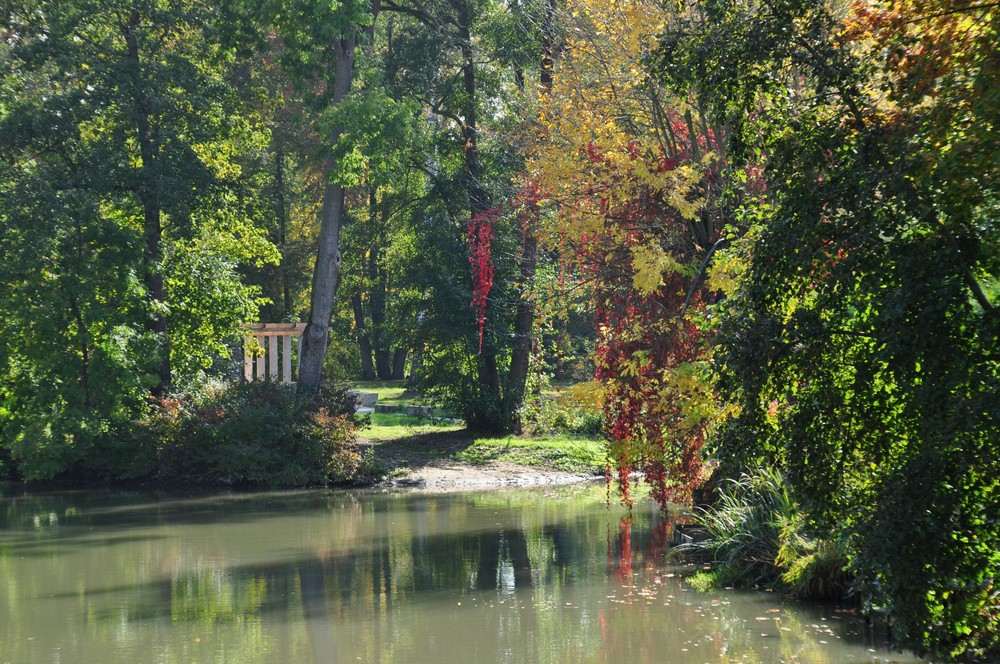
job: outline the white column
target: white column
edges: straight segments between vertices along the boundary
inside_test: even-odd
[[[253,379],[253,356],[248,346],[246,338],[243,345],[244,365],[244,377],[247,382],[251,382]]]
[[[292,381],[291,368],[291,335],[283,335],[282,354],[282,382],[289,385]]]
[[[265,380],[265,353],[261,353],[256,359],[256,380]],[[265,347],[264,345],[266,337],[254,335],[262,349]]]
[[[270,381],[275,382],[277,381],[279,376],[278,365],[278,339],[276,335],[272,335],[268,337],[268,348],[267,352],[268,358],[269,372],[268,377]]]

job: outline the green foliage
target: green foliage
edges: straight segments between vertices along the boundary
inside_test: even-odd
[[[567,433],[597,436],[603,432],[603,413],[602,409],[603,391],[598,383],[591,381],[576,384],[554,393],[544,393],[527,409],[526,418],[530,423],[530,429],[535,433]]]
[[[707,528],[710,538],[706,541],[687,546],[706,551],[726,570],[723,574],[726,584],[745,587],[774,583],[779,575],[777,564],[782,532],[795,514],[794,505],[789,496],[783,479],[777,471],[761,469],[755,473],[741,476],[738,480],[727,480],[720,489],[718,504],[699,510],[698,521]]]
[[[801,511],[796,509],[783,524],[779,536],[779,549],[774,563],[781,571],[781,580],[790,593],[802,599],[842,601],[853,590],[847,546],[844,539],[817,538],[808,534],[808,523]]]
[[[376,88],[361,91],[322,113],[319,130],[325,135],[332,137],[333,128],[337,128],[335,140],[331,141],[334,158],[339,166],[334,175],[336,181],[345,186],[356,186],[366,181],[377,185],[389,183],[392,177],[397,176],[402,167],[401,159],[408,156],[404,150],[414,139],[417,110],[416,103],[410,100],[398,102],[387,95],[384,90]]]
[[[1000,574],[1000,498],[995,477],[1000,476],[1000,359],[996,352],[1000,320],[992,286],[1000,273],[996,201],[1000,180],[995,159],[998,86],[995,48],[1000,20],[995,8],[960,8],[938,1],[856,3],[839,9],[820,0],[756,3],[711,1],[664,37],[659,68],[665,78],[710,100],[714,115],[734,126],[734,162],[766,156],[767,204],[744,202],[761,224],[748,271],[725,306],[716,358],[722,393],[740,409],[714,442],[714,452],[726,471],[734,475],[761,464],[782,468],[810,531],[844,544],[855,580],[870,608],[889,613],[902,643],[947,656],[982,656],[998,647],[1000,600],[994,581]],[[799,572],[840,554],[818,546],[787,571],[788,580],[799,584]]]
[[[83,1],[16,3],[0,16],[0,90],[6,100],[0,107],[0,280],[5,286],[0,296],[0,445],[9,451],[26,479],[43,479],[69,471],[100,453],[96,446],[146,413],[149,390],[163,389],[170,376],[168,359],[174,363],[177,384],[193,380],[229,354],[228,344],[237,339],[239,325],[255,315],[258,299],[236,276],[238,263],[276,260],[274,248],[241,214],[235,190],[241,174],[239,162],[261,149],[264,134],[240,105],[231,83],[231,53],[213,41],[214,7],[204,2],[93,3]]]
[[[245,285],[239,273],[237,259],[214,245],[212,238],[208,237],[196,241],[175,243],[168,263],[166,285],[170,294],[171,307],[167,318],[171,339],[171,363],[180,384],[198,379],[205,374],[232,373],[232,349],[242,342],[241,325],[256,318],[258,307],[263,304],[257,287]],[[260,239],[262,259],[275,256],[273,246]]]
[[[195,397],[167,397],[160,400],[150,417],[139,425],[138,447],[155,450],[155,478],[162,481],[283,487],[327,485],[371,481],[377,473],[370,454],[355,443],[356,422],[351,404],[343,391],[325,392],[317,397],[299,397],[292,388],[272,383],[257,382],[222,386]]]
[[[718,503],[700,510],[697,520],[707,528],[710,537],[707,541],[686,545],[690,549],[708,552],[717,564],[714,569],[690,581],[695,588],[764,586],[779,587],[802,599],[839,600],[846,596],[851,586],[846,549],[841,543],[829,540],[817,540],[806,535],[806,524],[800,511],[790,498],[786,481],[776,470],[759,469],[736,480],[727,480],[720,489]]]
[[[497,261],[495,268],[495,287],[490,296],[493,305],[488,309],[483,353],[478,350],[478,332],[471,308],[472,290],[467,249],[464,245],[466,231],[464,222],[456,223],[451,219],[461,220],[465,213],[459,210],[431,210],[427,223],[418,229],[416,260],[413,267],[418,278],[416,286],[429,295],[416,340],[422,347],[419,387],[450,412],[458,413],[472,430],[486,432],[508,432],[513,429],[516,413],[495,394],[483,387],[481,377],[488,368],[480,364],[491,355],[499,367],[507,368],[510,358],[511,319],[516,299],[513,295],[513,261]],[[494,251],[498,254],[509,251],[513,253],[512,239],[505,230],[494,235]]]
[[[970,445],[970,437],[964,436],[927,445],[916,455],[888,471],[871,508],[865,510],[853,527],[861,544],[855,554],[854,565],[865,573],[863,588],[869,609],[887,614],[898,629],[924,647],[955,657],[972,654],[984,656],[1000,648],[1000,593],[996,584],[1000,573],[1000,522],[997,518],[1000,485],[995,470],[984,467],[988,450]]]

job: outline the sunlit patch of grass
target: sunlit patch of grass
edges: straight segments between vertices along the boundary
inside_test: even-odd
[[[378,397],[377,403],[401,406],[414,405],[426,405],[429,401],[419,393],[407,389],[406,380],[397,380],[395,381],[363,381],[355,382],[341,386],[348,389],[376,393]]]
[[[469,447],[454,455],[459,460],[474,464],[483,464],[502,461],[521,465],[554,468],[564,471],[597,474],[603,472],[606,455],[603,441],[595,437],[576,437],[565,435],[557,435],[535,438],[514,437],[500,438],[478,438]]]
[[[464,428],[464,422],[439,419],[433,419],[391,414],[374,413],[369,415],[372,425],[358,432],[358,439],[371,441],[396,439],[425,434],[458,431]]]

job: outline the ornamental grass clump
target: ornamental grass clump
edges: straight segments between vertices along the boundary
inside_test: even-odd
[[[782,477],[775,470],[761,469],[753,474],[745,474],[737,479],[728,480],[720,487],[718,502],[713,506],[701,509],[697,520],[707,529],[709,537],[706,541],[692,544],[687,547],[707,552],[718,565],[714,573],[719,584],[746,587],[773,584],[780,576],[776,561],[781,545],[781,531],[794,513],[794,506],[788,494]]]
[[[698,520],[708,530],[709,540],[687,546],[708,553],[716,564],[714,569],[695,578],[693,582],[697,589],[720,586],[781,588],[802,599],[837,599],[845,596],[850,587],[846,553],[843,546],[837,541],[807,537],[804,520],[790,496],[784,478],[777,470],[763,468],[734,480],[729,480],[720,488],[718,503],[701,511]]]

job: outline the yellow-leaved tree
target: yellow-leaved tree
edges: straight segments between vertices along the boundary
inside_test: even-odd
[[[648,60],[667,21],[679,19],[651,0],[568,0],[560,16],[561,47],[556,53],[552,86],[540,92],[538,131],[528,163],[528,173],[540,193],[543,210],[538,233],[542,244],[562,253],[563,269],[592,288],[597,338],[596,373],[606,390],[604,431],[609,442],[609,465],[615,466],[623,499],[628,500],[628,474],[641,470],[661,503],[688,499],[704,473],[701,446],[718,410],[706,372],[710,351],[704,311],[720,294],[709,289],[705,274],[715,252],[726,244],[726,133],[710,125],[695,95],[673,95],[648,73]],[[558,296],[538,299],[558,302]]]

